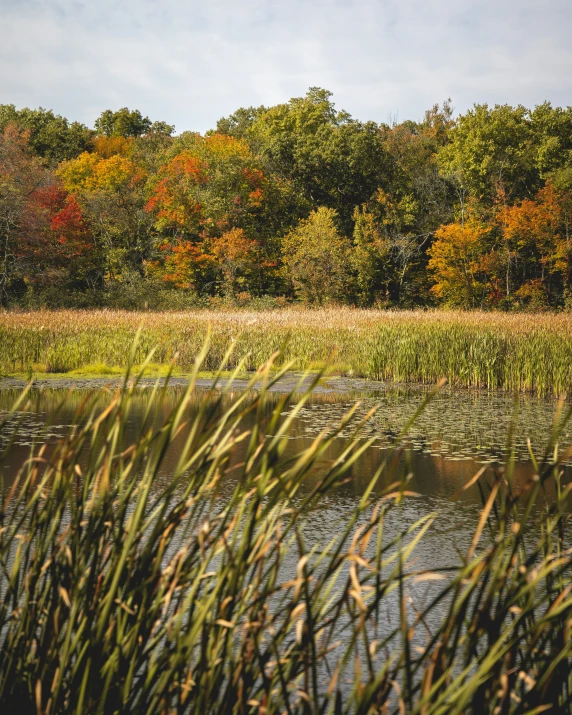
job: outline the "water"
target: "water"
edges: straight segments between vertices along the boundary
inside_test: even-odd
[[[526,438],[531,438],[532,447],[540,458],[549,439],[557,406],[554,401],[532,397],[443,389],[426,407],[400,442],[402,449],[392,471],[385,478],[385,484],[406,473],[413,474],[409,488],[419,496],[408,500],[399,515],[400,524],[394,524],[395,530],[431,513],[437,514],[430,536],[419,548],[416,555],[424,569],[458,563],[459,554],[468,548],[481,506],[480,494],[476,485],[459,495],[461,489],[481,467],[485,467],[484,479],[502,465],[510,448],[516,453],[515,481],[522,484],[534,475]],[[286,449],[288,455],[309,446],[318,433],[331,430],[356,401],[361,400],[355,418],[327,450],[325,461],[334,460],[340,455],[360,419],[374,406],[378,410],[361,432],[361,438],[374,438],[374,442],[351,468],[348,482],[328,495],[311,518],[310,539],[324,544],[329,541],[360,498],[367,483],[394,446],[399,434],[426,397],[428,390],[420,387],[388,386],[374,391],[323,392],[315,395],[294,420]],[[75,412],[89,392],[85,390],[44,389],[32,391],[28,410],[15,413],[0,435],[0,441],[14,440],[7,457],[0,466],[5,488],[9,488],[21,466],[37,443],[45,438],[53,442],[70,428]],[[127,438],[135,439],[149,398],[149,390],[142,390],[135,399],[127,428]],[[168,413],[180,395],[180,388],[172,388],[158,409],[159,417]],[[13,404],[18,391],[0,389],[0,416]],[[178,456],[176,443],[162,466],[165,479]],[[572,442],[572,433],[568,427],[561,438],[563,448]],[[196,390],[195,403],[205,399],[206,391]],[[237,463],[241,460],[240,447],[235,457]],[[284,410],[284,416],[293,408],[292,404]],[[507,440],[512,424],[512,441]],[[225,400],[235,399],[231,392]],[[229,476],[228,490],[233,486]],[[572,472],[569,464],[565,472]]]
[[[484,466],[486,480],[503,464],[509,450],[513,449],[516,458],[514,478],[516,483],[524,483],[535,474],[528,451],[527,436],[540,456],[550,436],[557,403],[524,395],[515,399],[509,395],[443,389],[423,410],[402,441],[398,435],[423,402],[429,390],[417,387],[389,386],[384,389],[317,393],[294,420],[286,445],[286,456],[307,448],[322,430],[331,431],[358,399],[360,405],[353,420],[329,446],[317,471],[340,456],[360,420],[373,408],[378,408],[362,431],[361,439],[373,439],[373,443],[350,469],[347,482],[326,495],[303,526],[307,545],[327,543],[342,532],[344,523],[355,507],[371,477],[386,459],[395,456],[393,464],[383,476],[380,489],[406,474],[413,474],[408,487],[419,496],[407,499],[392,512],[383,532],[389,539],[431,513],[436,515],[431,528],[420,542],[407,566],[409,570],[432,570],[457,565],[469,548],[481,508],[480,492],[476,486],[461,492],[463,486]],[[0,468],[6,490],[10,488],[20,468],[37,444],[45,439],[52,443],[67,432],[74,421],[74,414],[90,393],[82,388],[69,395],[63,388],[32,391],[28,410],[15,413],[0,435],[0,447],[12,438],[14,442]],[[397,591],[384,598],[376,625],[375,637],[385,638],[398,623],[399,605]],[[143,390],[134,398],[126,432],[127,440],[136,440],[149,398],[150,390]],[[406,590],[417,608],[426,605],[442,586],[438,583],[412,583]],[[157,489],[167,480],[176,462],[185,434],[181,433],[167,455],[157,482]],[[157,407],[158,422],[167,415],[180,397],[182,388],[173,388]],[[423,621],[437,631],[447,604],[443,601]],[[0,415],[11,407],[18,393],[10,390],[0,390]],[[289,580],[296,573],[297,555],[293,552],[284,559],[284,579]],[[207,398],[205,390],[197,390],[191,404],[191,411]],[[341,622],[340,639],[346,647],[353,632]],[[233,458],[235,464],[242,463],[246,446],[244,442],[239,444]],[[232,471],[221,490],[222,496],[234,487]],[[568,429],[563,432],[562,448],[572,441],[572,433]],[[340,685],[345,695],[349,694],[353,682],[349,679]],[[419,633],[412,642],[412,646],[424,644],[424,633]],[[269,416],[279,396],[274,395],[267,406]],[[231,392],[223,401],[223,408],[236,398]],[[295,402],[284,407],[284,418],[293,410]],[[109,392],[101,397],[100,409],[111,396]],[[396,454],[392,450],[397,442],[402,446]],[[566,465],[567,476],[572,475],[572,466]],[[323,675],[324,688],[330,680]]]

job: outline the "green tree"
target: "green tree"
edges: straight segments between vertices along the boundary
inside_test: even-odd
[[[4,132],[9,124],[15,125],[22,131],[28,131],[29,147],[38,155],[46,159],[48,163],[54,165],[64,160],[75,158],[89,147],[93,133],[82,124],[78,122],[70,122],[63,117],[43,108],[35,109],[24,108],[18,111],[13,104],[0,105],[0,133]]]
[[[350,279],[350,264],[351,242],[339,233],[336,224],[337,215],[335,211],[326,207],[321,207],[312,212],[308,218],[300,221],[297,227],[284,237],[282,247],[285,276],[292,284],[298,298],[307,303],[321,305],[328,302],[342,300],[346,297]]]
[[[126,107],[115,111],[109,110],[105,110],[95,122],[95,130],[98,135],[132,137],[139,137],[151,133],[161,134],[169,136],[173,133],[175,127],[164,122],[157,122],[153,123],[148,117],[144,117],[139,110],[130,110]]]
[[[447,144],[449,132],[454,124],[450,102],[446,100],[441,106],[436,104],[426,112],[422,122],[406,121],[382,127],[384,144],[389,160],[389,185],[387,190],[377,190],[368,203],[368,209],[379,231],[383,232],[391,252],[390,279],[387,292],[392,303],[409,307],[431,302],[430,285],[426,252],[436,229],[453,218],[453,194],[450,182],[439,174],[437,159],[439,150]]]
[[[337,112],[331,98],[331,92],[318,88],[311,88],[305,96],[271,108],[257,117],[246,135],[255,152],[260,153],[268,170],[291,182],[300,195],[301,199],[312,207],[326,206],[335,210],[343,230],[349,234],[353,230],[353,208],[368,200],[377,188],[387,183],[387,157],[378,125],[373,122],[362,123],[355,120],[346,112]]]
[[[479,201],[492,202],[498,191],[502,189],[510,201],[534,195],[540,186],[540,173],[537,160],[538,148],[538,136],[532,123],[529,110],[522,106],[496,105],[493,109],[484,104],[477,105],[459,118],[449,134],[449,141],[439,153],[439,161],[442,173],[454,179],[460,188]]]
[[[572,107],[563,108],[553,107],[548,101],[538,106],[530,113],[530,121],[535,140],[535,155],[536,165],[540,175],[544,179],[550,178],[556,183],[562,183],[565,177],[572,172]]]
[[[215,130],[207,133],[217,133],[235,137],[241,139],[248,139],[249,134],[251,129],[259,117],[269,110],[265,106],[256,107],[240,108],[228,117],[224,117],[218,120]]]
[[[351,254],[351,260],[355,273],[355,291],[359,304],[368,305],[377,300],[387,300],[389,296],[389,286],[392,277],[391,254],[391,244],[372,213],[367,210],[367,206],[365,205],[360,208],[356,208],[354,214],[353,250]]]
[[[439,151],[447,144],[449,133],[454,124],[451,105],[447,100],[442,106],[436,105],[426,112],[423,122],[408,121],[383,128],[384,144],[389,158],[390,168],[390,182],[387,190],[394,200],[415,207],[414,211],[409,213],[411,225],[404,227],[417,235],[433,231],[440,225],[451,219],[453,196],[449,182],[439,174],[437,159]]]

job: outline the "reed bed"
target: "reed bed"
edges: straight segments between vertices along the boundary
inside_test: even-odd
[[[212,330],[210,350],[205,362],[205,369],[214,370],[230,344],[235,344],[233,364],[247,354],[245,369],[252,370],[276,350],[283,349],[283,360],[292,362],[294,370],[320,366],[330,359],[341,374],[388,381],[434,383],[442,377],[459,386],[526,391],[559,395],[569,394],[572,383],[572,316],[565,314],[507,314],[476,312],[406,311],[399,312],[334,308],[323,310],[291,310],[260,312],[227,312],[143,313],[103,311],[77,311],[14,313],[0,313],[0,372],[6,374],[39,372],[64,373],[97,364],[100,369],[125,368],[137,328],[141,328],[137,359],[142,361],[152,347],[156,347],[155,360],[166,365],[176,354],[180,370],[188,372],[210,326]]]
[[[354,425],[355,435],[341,457],[323,467],[328,446],[336,434],[320,435],[310,447],[286,458],[284,447],[295,413],[310,397],[299,394],[287,416],[283,410],[293,397],[286,394],[270,412],[267,389],[281,372],[269,363],[252,378],[262,381],[262,389],[241,394],[223,410],[224,391],[208,393],[197,412],[188,409],[201,359],[197,361],[186,392],[167,416],[160,411],[162,388],[157,384],[139,435],[127,441],[126,425],[137,380],[125,382],[104,404],[96,394],[87,396],[68,435],[54,445],[40,445],[3,501],[0,537],[0,710],[17,713],[119,713],[128,715],[163,713],[424,713],[572,713],[571,677],[572,561],[568,531],[567,488],[562,484],[556,443],[568,415],[560,416],[545,455],[536,462],[537,477],[515,491],[510,464],[487,479],[479,473],[473,481],[483,494],[483,511],[469,549],[452,568],[430,572],[414,562],[415,550],[431,528],[430,516],[397,530],[403,504],[413,498],[405,480],[391,481],[399,452],[391,452],[330,544],[305,545],[314,508],[346,479],[347,471],[368,445],[350,411],[338,428]],[[166,480],[160,469],[173,445],[179,461]],[[555,495],[542,511],[535,508],[540,493],[554,490]],[[255,413],[256,425],[247,431],[243,420]],[[430,596],[415,598],[426,584]],[[23,409],[25,394],[14,409]]]

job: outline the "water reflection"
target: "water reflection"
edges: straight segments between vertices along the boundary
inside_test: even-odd
[[[420,495],[417,499],[406,501],[398,518],[407,526],[428,513],[439,513],[429,539],[424,540],[416,553],[422,567],[450,564],[452,551],[466,551],[480,510],[481,500],[477,487],[470,488],[457,499],[452,499],[484,463],[489,471],[501,464],[507,451],[507,434],[512,421],[514,425],[513,441],[517,458],[514,482],[523,484],[533,476],[534,470],[527,451],[526,438],[532,435],[533,446],[544,446],[549,438],[556,404],[547,400],[521,396],[515,401],[512,396],[444,390],[433,399],[411,428],[390,470],[384,475],[380,488],[405,474],[412,473],[410,488]],[[374,394],[316,394],[294,419],[285,452],[289,456],[310,445],[320,431],[331,430],[358,398],[362,400],[355,417],[339,438],[331,443],[324,456],[324,466],[339,457],[359,420],[376,404],[379,409],[363,431],[362,437],[374,438],[373,445],[364,452],[352,467],[346,484],[327,495],[312,516],[311,527],[314,538],[329,541],[342,521],[352,511],[371,477],[392,452],[396,437],[421,403],[427,391],[419,388],[389,388]],[[53,443],[71,428],[76,410],[91,396],[84,389],[71,392],[47,389],[31,393],[27,410],[17,412],[5,425],[0,438],[3,444],[13,439],[13,444],[0,468],[5,488],[9,488],[18,470],[36,444],[46,438]],[[126,427],[126,441],[137,440],[151,390],[141,390],[134,399]],[[155,419],[161,424],[181,395],[181,389],[172,388],[154,406]],[[176,464],[185,436],[182,432],[174,442],[163,464],[161,474],[166,480]],[[17,396],[16,391],[0,390],[0,416],[12,405]],[[197,390],[191,403],[191,412],[208,398],[206,390]],[[221,487],[221,499],[234,487],[232,473]],[[234,462],[241,463],[246,446],[237,445]],[[218,409],[225,409],[237,396],[229,392]],[[110,391],[99,394],[99,409],[112,397]],[[273,395],[267,406],[268,418],[280,396]],[[283,410],[284,419],[295,406],[289,403]],[[254,415],[246,418],[244,428],[251,427]],[[567,442],[571,434],[566,430],[564,438]],[[313,486],[311,477],[306,488]]]

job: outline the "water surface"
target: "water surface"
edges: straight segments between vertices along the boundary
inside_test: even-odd
[[[356,390],[346,381],[343,392],[326,387],[315,394],[294,420],[286,449],[288,455],[310,445],[319,432],[332,430],[355,402],[360,401],[356,416],[340,436],[332,442],[325,457],[326,461],[335,459],[342,452],[360,419],[374,406],[377,410],[359,435],[363,439],[373,438],[374,442],[351,468],[349,483],[331,493],[312,517],[313,538],[326,543],[336,532],[336,526],[355,506],[369,480],[397,443],[400,447],[398,473],[412,473],[410,488],[420,495],[408,501],[400,513],[404,525],[429,513],[438,513],[431,539],[423,543],[425,566],[458,560],[458,551],[467,547],[482,504],[478,487],[473,487],[457,498],[460,489],[483,466],[490,473],[501,466],[512,449],[515,456],[515,481],[526,482],[534,473],[526,439],[540,458],[549,439],[557,406],[556,401],[523,395],[516,397],[502,393],[474,392],[442,389],[428,404],[402,439],[400,433],[426,397],[429,388],[379,385],[375,390],[356,382]],[[37,444],[46,438],[53,441],[70,429],[77,409],[88,393],[80,388],[72,392],[62,389],[32,389],[28,409],[17,411],[4,427],[0,442],[14,441],[0,468],[5,488],[9,488],[18,470]],[[135,440],[151,390],[141,390],[134,399],[126,437]],[[158,408],[159,417],[167,414],[180,396],[182,387],[173,387]],[[16,389],[0,389],[0,416],[10,408],[18,394]],[[162,467],[166,478],[178,457],[175,445]],[[572,432],[567,427],[562,434],[562,447],[572,442]],[[198,388],[194,398],[197,403],[205,399],[206,392]],[[224,399],[230,403],[236,394],[231,392]],[[291,403],[284,411],[285,417],[293,407]],[[385,478],[395,479],[395,473]],[[572,472],[569,464],[565,472]]]

